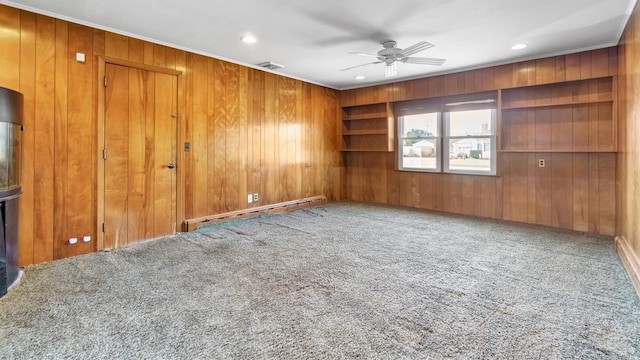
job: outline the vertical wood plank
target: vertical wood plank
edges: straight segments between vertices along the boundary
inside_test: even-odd
[[[527,178],[527,222],[533,224],[537,223],[536,206],[537,195],[536,192],[536,168],[538,167],[536,158],[536,154],[530,153],[525,155],[526,156],[527,170],[528,171]]]
[[[615,235],[616,227],[615,221],[616,216],[615,195],[616,172],[615,169],[616,163],[615,158],[615,154],[607,153],[597,154],[598,158],[598,168],[599,180],[598,184],[599,202],[599,215],[600,233],[607,235]]]
[[[556,58],[553,57],[549,58],[540,59],[535,61],[535,84],[541,84],[552,83],[556,81]]]
[[[527,222],[528,218],[528,175],[527,154],[516,153],[511,155],[510,176],[510,208],[511,220],[522,222]]]
[[[551,155],[551,178],[552,194],[551,203],[552,209],[551,226],[568,229],[573,229],[573,197],[572,184],[573,172],[572,165],[573,155],[566,153],[555,153]]]
[[[193,68],[192,123],[193,130],[192,139],[192,148],[191,150],[193,159],[194,193],[193,203],[196,216],[204,216],[208,215],[209,205],[210,200],[207,192],[208,179],[208,169],[209,165],[208,156],[208,146],[209,140],[207,112],[208,110],[207,104],[208,98],[207,94],[208,74],[207,59],[199,55],[193,55]],[[154,45],[154,54],[156,48]]]
[[[123,66],[106,64],[106,75],[109,80],[109,85],[105,90],[105,150],[113,149],[105,161],[104,189],[105,223],[106,227],[105,231],[104,248],[108,249],[120,247],[128,243],[127,208],[129,169],[128,157],[129,151],[129,139],[128,135],[129,119],[129,69]],[[122,186],[122,179],[127,179],[127,186]]]
[[[567,107],[560,107],[558,108],[554,108],[551,112],[551,149],[558,151],[571,151],[573,146],[573,141],[572,137],[573,133],[573,113],[571,108]]]
[[[552,182],[553,156],[548,153],[536,153],[536,159],[546,159],[546,167],[536,167],[536,186],[535,190],[536,194],[536,218],[538,224],[550,226],[552,225]]]
[[[206,59],[206,109],[206,132],[207,136],[206,140],[207,162],[207,173],[206,177],[207,181],[206,193],[207,203],[207,214],[214,214],[220,213],[220,195],[221,183],[217,180],[222,178],[216,176],[216,139],[216,116],[215,107],[217,102],[216,95],[216,75],[215,60],[211,59]]]
[[[56,20],[55,67],[55,86],[54,140],[55,157],[54,170],[53,203],[54,209],[60,209],[53,212],[53,258],[58,259],[69,256],[77,255],[77,246],[72,246],[67,243],[68,209],[69,202],[67,192],[68,175],[67,132],[67,103],[68,97],[77,94],[67,94],[68,85],[67,79],[69,51],[68,47],[69,41],[69,27],[65,21]]]
[[[129,122],[129,136],[134,138],[129,141],[130,147],[129,184],[130,198],[134,199],[137,197],[141,207],[137,209],[137,219],[131,221],[138,221],[138,228],[130,222],[128,228],[130,242],[136,242],[157,237],[162,233],[161,226],[157,221],[166,221],[159,212],[164,210],[160,207],[156,207],[156,196],[162,196],[167,189],[162,187],[162,183],[156,188],[167,160],[166,153],[156,153],[156,140],[163,132],[166,126],[160,122],[166,122],[166,114],[158,113],[159,109],[155,102],[165,101],[160,91],[156,91],[162,84],[156,84],[156,74],[130,68],[130,84],[129,105],[131,118]],[[132,85],[131,81],[138,81]],[[133,100],[137,104],[130,104]],[[130,214],[132,209],[128,209]]]
[[[227,110],[225,105],[227,97],[225,79],[225,67],[223,62],[217,60],[213,60],[214,81],[213,106],[214,115],[213,134],[213,138],[209,138],[210,143],[209,146],[213,146],[213,152],[214,156],[213,161],[209,165],[214,177],[213,180],[213,199],[212,197],[213,206],[212,211],[216,213],[225,211],[226,199],[226,193],[224,189],[226,185],[226,164],[227,160],[226,153],[226,135],[225,128],[226,124]]]
[[[54,118],[55,113],[55,20],[48,17],[37,15],[36,19],[35,100],[35,152],[38,156],[38,165],[34,180],[34,262],[38,263],[53,260],[54,243],[53,242],[54,194],[55,134]]]
[[[36,32],[36,19],[35,14],[23,11],[20,14],[20,91],[23,95],[23,122],[24,130],[22,134],[22,170],[21,185],[23,193],[20,199],[19,244],[19,266],[26,266],[34,263],[34,200],[35,146],[35,86]],[[1,47],[10,43],[2,39],[0,43],[0,57],[10,52]],[[5,12],[9,11],[15,14],[12,8],[0,6],[0,16],[5,16]],[[3,17],[0,23],[7,24]]]
[[[127,37],[122,35],[116,34],[109,32],[105,32],[105,55],[108,57],[115,58],[123,60],[128,60],[129,52],[129,42]]]
[[[587,151],[589,148],[589,110],[588,106],[582,105],[572,106],[572,116],[573,120],[572,125],[572,133],[573,151]]]
[[[68,69],[68,94],[67,137],[66,148],[68,169],[67,174],[66,189],[67,229],[68,235],[80,238],[90,235],[93,240],[96,236],[94,229],[95,219],[93,212],[93,200],[94,177],[89,175],[90,173],[88,164],[92,164],[95,153],[90,150],[95,142],[93,132],[93,122],[87,119],[94,109],[91,101],[87,101],[87,94],[91,94],[93,89],[93,72],[94,58],[89,56],[84,63],[69,60]],[[89,28],[69,23],[69,40],[68,53],[64,54],[67,59],[74,59],[73,53],[81,52],[87,54],[93,53],[93,31]],[[84,254],[95,251],[95,241],[87,243],[81,242],[76,245],[78,254]]]
[[[193,147],[193,76],[193,56],[184,52],[179,58],[178,63],[180,67],[184,69],[182,80],[184,90],[184,94],[181,105],[184,110],[182,114],[184,131],[184,141],[190,143]],[[193,176],[185,176],[184,183],[184,214],[185,218],[190,218],[195,217],[194,202],[194,184],[195,180]],[[183,166],[185,174],[193,174],[194,162],[194,158],[193,151],[184,153],[184,161]]]
[[[176,162],[176,122],[172,115],[177,113],[177,79],[175,75],[159,73],[150,73],[155,81],[154,87],[155,97],[155,137],[154,142],[155,148],[154,155],[156,159],[156,177],[154,187],[155,193],[154,212],[155,216],[154,223],[155,237],[165,236],[175,233],[177,228],[176,219],[176,169],[167,167],[168,162]]]
[[[573,172],[573,229],[580,231],[588,231],[589,229],[588,223],[589,207],[589,154],[573,154],[573,162],[572,166]]]
[[[434,209],[434,202],[433,183],[433,179],[434,175],[425,173],[426,174],[421,174],[420,181],[420,207],[426,209]]]
[[[248,149],[251,140],[247,134],[248,100],[247,98],[248,94],[248,72],[246,67],[238,67],[237,108],[236,113],[238,127],[237,131],[238,147],[237,202],[236,209],[247,209],[247,195],[249,191],[247,187],[248,181],[248,171],[247,166],[249,150]]]
[[[264,88],[265,102],[263,142],[264,145],[262,153],[263,159],[262,173],[263,181],[263,187],[262,191],[264,204],[277,203],[276,184],[278,175],[276,159],[277,141],[276,142],[277,130],[275,119],[275,76],[266,72],[265,77]],[[322,124],[320,121],[318,125],[318,130],[320,130]],[[318,176],[322,177],[322,170]]]
[[[565,56],[566,72],[566,81],[580,80],[581,76],[581,57],[579,53],[577,54],[569,54]]]
[[[156,170],[146,167],[149,162],[148,155],[156,151],[146,151],[147,145],[147,109],[156,102],[150,102],[146,95],[149,94],[146,83],[150,80],[146,71],[128,68],[128,112],[129,116],[127,136],[128,142],[127,197],[126,221],[127,227],[127,238],[123,245],[133,244],[148,237],[153,238],[155,234],[153,220],[150,225],[147,221],[146,212],[155,209],[152,205],[153,191],[150,200],[147,196],[147,183],[150,179],[146,177],[147,170]],[[154,108],[150,113],[150,119],[154,120]],[[149,140],[153,141],[155,137],[152,131]],[[151,174],[155,178],[155,171]],[[154,85],[152,89],[156,90]],[[153,179],[150,183],[154,183]]]
[[[507,220],[511,220],[512,215],[511,212],[511,173],[512,155],[514,155],[510,153],[502,154],[502,194],[502,208],[503,214],[502,219]]]
[[[21,11],[17,9],[4,6],[0,6],[0,31],[0,48],[0,69],[4,69],[0,73],[0,86],[8,88],[16,91],[20,91],[20,71],[7,71],[7,69],[20,69],[21,61]],[[29,28],[29,24],[25,24]]]
[[[240,71],[238,66],[234,64],[226,65],[226,92],[225,111],[226,115],[225,132],[225,149],[226,153],[225,176],[225,211],[230,211],[241,208],[240,199],[241,186],[246,187],[246,177],[242,181],[241,170],[245,161],[241,158],[246,156],[246,152],[242,151],[245,139],[241,134],[243,134],[241,122],[240,101],[241,96],[240,91]]]
[[[591,232],[600,233],[600,216],[599,212],[600,206],[600,176],[599,169],[600,171],[599,155],[595,153],[590,153],[589,155],[588,182],[589,200],[588,213],[588,230]]]
[[[548,108],[540,108],[535,111],[536,116],[535,135],[536,133],[535,142],[536,146],[535,147],[536,150],[551,150],[552,132],[551,123],[552,111]]]

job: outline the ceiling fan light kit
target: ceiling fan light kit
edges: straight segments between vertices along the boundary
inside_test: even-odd
[[[409,56],[435,46],[427,41],[421,41],[405,49],[397,48],[397,43],[394,41],[386,41],[382,43],[383,49],[379,51],[375,54],[371,54],[359,52],[355,52],[349,53],[362,56],[375,57],[377,61],[358,65],[342,69],[339,71],[344,71],[349,70],[363,66],[374,64],[385,63],[385,77],[391,77],[397,75],[397,62],[413,64],[430,65],[440,66],[447,60],[438,58],[431,58],[415,57]]]

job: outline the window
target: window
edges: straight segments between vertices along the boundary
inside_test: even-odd
[[[473,98],[465,97],[464,101],[453,103],[451,99],[429,100],[429,103],[417,101],[402,103],[396,110],[398,114],[398,137],[399,169],[407,171],[420,171],[468,174],[495,175],[496,171],[496,107],[494,97]]]
[[[406,169],[436,171],[440,171],[440,167],[439,154],[441,153],[440,114],[436,112],[422,114],[408,115],[404,116],[400,122],[400,145],[402,156],[402,168]]]

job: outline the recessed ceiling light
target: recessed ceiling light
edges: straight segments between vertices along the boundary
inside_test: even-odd
[[[242,41],[246,43],[251,44],[255,43],[257,40],[256,38],[250,35],[246,35],[241,38]]]
[[[514,50],[520,50],[525,48],[529,45],[522,43],[518,43],[520,44],[516,44],[511,47]]]
[[[354,78],[357,80],[361,80],[365,79],[365,76],[359,75]]]

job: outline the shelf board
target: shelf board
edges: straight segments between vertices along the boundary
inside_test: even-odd
[[[368,129],[366,130],[353,130],[343,131],[342,134],[343,136],[360,135],[387,135],[389,130],[385,129]]]
[[[371,113],[363,114],[351,115],[347,115],[343,117],[343,121],[362,120],[377,119],[384,118],[386,119],[388,115],[387,112],[381,112],[379,113]]]
[[[516,110],[538,108],[561,107],[565,106],[584,105],[594,104],[613,103],[613,100],[597,100],[595,101],[583,101],[567,102],[547,104],[535,105],[512,106],[506,105],[503,102],[502,110]]]
[[[501,153],[614,153],[618,152],[614,150],[582,150],[564,149],[542,150],[508,150],[502,149],[498,151]]]
[[[339,151],[348,152],[391,152],[394,150],[380,149],[342,149]]]

